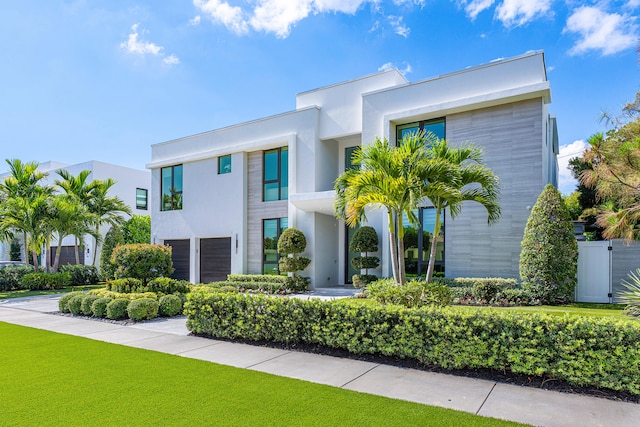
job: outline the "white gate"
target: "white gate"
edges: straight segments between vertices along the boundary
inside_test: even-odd
[[[611,302],[611,254],[609,241],[579,241],[578,274],[578,283],[576,289],[575,301],[580,302],[607,303]]]

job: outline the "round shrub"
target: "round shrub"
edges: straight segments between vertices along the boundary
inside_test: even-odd
[[[354,286],[361,289],[365,287],[370,283],[375,281],[378,280],[378,277],[374,275],[368,274],[356,274],[352,276],[352,281]]]
[[[91,306],[91,311],[92,309],[93,316],[102,318],[107,316],[107,306],[111,299],[102,297],[98,297],[98,298],[94,300]]]
[[[70,312],[68,304],[69,304],[69,300],[75,296],[84,294],[83,292],[77,291],[73,291],[75,292],[70,292],[63,295],[61,297],[58,302],[58,306],[60,311],[64,313],[68,313]]]
[[[172,294],[168,295],[161,296],[158,302],[159,307],[158,312],[161,315],[159,316],[170,317],[178,315],[182,313],[183,301],[176,295]]]
[[[68,302],[68,308],[70,313],[74,315],[78,315],[82,314],[82,303],[85,298],[88,294],[81,293],[80,294],[74,295]]]
[[[116,298],[108,303],[106,307],[106,314],[107,318],[115,320],[125,319],[127,316],[127,307],[129,303],[129,299],[120,298]]]
[[[85,296],[82,302],[81,307],[81,312],[85,315],[89,316],[94,315],[93,311],[92,310],[92,305],[94,301],[100,298],[98,295],[90,295],[90,294]]]
[[[136,278],[142,280],[144,284],[153,279],[158,277],[169,276],[173,273],[171,254],[172,252],[171,247],[157,244],[125,244],[114,248],[111,258],[111,262],[116,265],[116,269],[114,273],[115,278]]]
[[[190,282],[183,280],[178,280],[167,277],[162,277],[151,280],[147,285],[149,292],[156,292],[165,294],[182,293],[189,293],[191,284]]]
[[[127,308],[127,313],[130,319],[138,321],[141,320],[147,320],[152,319],[158,316],[159,305],[157,301],[149,298],[142,298],[140,299],[131,300]]]

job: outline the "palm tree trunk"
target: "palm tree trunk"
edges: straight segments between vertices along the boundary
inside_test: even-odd
[[[398,216],[398,223],[397,227],[398,233],[398,252],[397,256],[398,258],[398,262],[399,284],[406,284],[406,272],[404,254],[404,228],[402,222],[402,216]]]
[[[433,275],[435,265],[435,261],[437,241],[440,233],[441,225],[440,227],[441,208],[436,208],[436,216],[434,228],[432,244],[430,250],[430,255],[427,273],[426,276],[426,281],[427,283],[431,282]]]
[[[399,273],[397,259],[397,247],[396,242],[395,223],[393,219],[393,213],[388,209],[388,219],[389,233],[390,243],[391,257],[393,277],[395,282],[399,283]]]
[[[75,257],[76,265],[80,264],[79,257],[79,252],[78,237],[76,236],[74,236],[74,243]]]
[[[37,254],[35,250],[32,250],[32,259],[35,272],[38,272],[39,270],[37,256]]]
[[[23,233],[23,259],[25,263],[28,263],[28,247],[27,234],[24,230]]]
[[[57,249],[56,250],[56,254],[53,267],[53,273],[57,273],[58,272],[60,256],[61,252],[61,243],[63,239],[63,236],[59,236]]]
[[[48,274],[50,271],[50,249],[51,247],[50,236],[47,236],[46,241],[46,247],[44,263],[45,270]],[[58,244],[59,248],[60,244]]]
[[[95,245],[93,253],[92,265],[95,266],[96,262],[97,253],[98,251],[98,247],[99,241],[97,236],[99,235],[99,226],[97,226],[96,229]]]

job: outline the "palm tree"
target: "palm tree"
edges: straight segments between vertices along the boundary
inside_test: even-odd
[[[435,209],[436,217],[426,281],[430,282],[432,278],[435,264],[435,256],[437,239],[439,235],[441,226],[441,218],[447,208],[453,220],[460,214],[465,201],[472,201],[482,204],[488,212],[488,224],[496,223],[500,216],[500,207],[498,203],[499,189],[498,178],[492,170],[483,165],[483,153],[481,147],[470,143],[457,147],[451,147],[446,140],[433,138],[428,149],[430,159],[448,162],[456,171],[457,179],[441,182],[441,191],[435,192],[425,187],[424,195],[432,202]]]
[[[455,178],[451,166],[446,162],[428,158],[424,143],[425,134],[417,133],[404,138],[399,147],[392,147],[385,141],[378,139],[372,144],[356,150],[352,162],[360,164],[360,168],[347,171],[338,178],[335,183],[336,195],[335,213],[338,218],[343,219],[351,227],[366,219],[366,207],[383,207],[387,212],[392,267],[394,280],[402,285],[406,279],[404,263],[404,230],[402,219],[403,212],[412,224],[419,223],[414,211],[429,192],[441,192],[442,183]],[[439,184],[435,185],[427,184],[432,180]]]

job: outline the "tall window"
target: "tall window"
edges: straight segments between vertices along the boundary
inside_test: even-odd
[[[136,209],[145,210],[149,209],[148,208],[148,190],[146,189],[137,188],[136,191]]]
[[[404,256],[406,272],[408,277],[423,275],[427,271],[436,220],[435,209],[431,207],[423,207],[415,211],[420,223],[416,225],[411,224],[408,220],[405,214],[403,214],[403,224],[405,228],[404,244],[405,248]],[[444,249],[444,237],[445,229],[443,216],[440,220],[440,232],[436,240],[435,263],[435,273],[438,275],[444,275],[445,268]]]
[[[359,146],[355,146],[353,147],[349,147],[345,148],[345,171],[346,171],[359,168],[359,164],[353,164],[352,159],[354,153],[358,147]]]
[[[423,130],[427,133],[431,133],[436,137],[440,139],[445,139],[445,119],[443,118],[423,121],[406,124],[397,126],[397,143],[398,145],[407,134]]]
[[[288,218],[279,218],[275,219],[263,219],[263,274],[279,274],[278,262],[279,258],[277,251],[277,243],[283,231],[288,228]]]
[[[183,194],[183,167],[181,164],[161,169],[161,211],[178,210],[182,209]]]
[[[265,151],[263,158],[263,201],[288,200],[288,147],[283,147],[273,150]]]
[[[231,155],[224,155],[226,156],[222,156],[218,157],[218,174],[224,174],[231,173]]]

